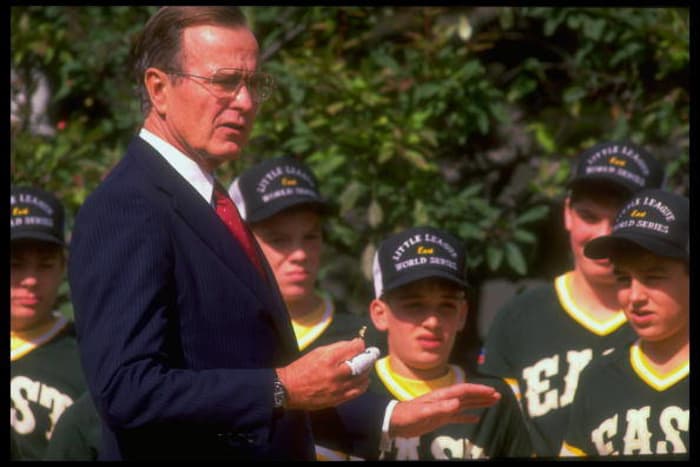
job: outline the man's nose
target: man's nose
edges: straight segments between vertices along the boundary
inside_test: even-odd
[[[244,111],[247,111],[251,109],[256,105],[253,92],[250,87],[250,86],[246,81],[242,81],[242,82],[238,89],[232,102],[233,106]]]

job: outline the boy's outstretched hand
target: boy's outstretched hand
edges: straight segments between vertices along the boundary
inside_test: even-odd
[[[391,416],[389,431],[389,437],[401,437],[408,438],[418,436],[432,431],[444,425],[455,423],[473,423],[479,420],[476,415],[464,413],[465,410],[488,407],[497,403],[502,395],[493,387],[477,384],[461,383],[445,388],[439,389],[409,401],[403,401],[397,404]]]

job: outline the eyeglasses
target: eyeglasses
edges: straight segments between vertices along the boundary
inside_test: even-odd
[[[215,71],[211,77],[206,77],[180,71],[176,70],[167,70],[168,74],[186,77],[202,79],[208,83],[207,89],[217,98],[230,98],[236,96],[244,82],[255,103],[259,103],[268,99],[272,93],[274,86],[274,80],[271,75],[263,72],[246,70],[233,68],[222,68]]]

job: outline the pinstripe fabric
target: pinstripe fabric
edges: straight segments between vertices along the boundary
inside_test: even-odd
[[[206,201],[145,142],[135,137],[122,160],[82,206],[76,219],[69,259],[69,275],[82,361],[91,392],[103,420],[103,442],[100,459],[158,458],[163,459],[212,458],[313,459],[313,447],[306,413],[291,411],[274,418],[271,405],[273,370],[298,357],[295,339],[279,291],[264,280]]]

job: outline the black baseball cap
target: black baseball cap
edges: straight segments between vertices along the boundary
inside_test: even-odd
[[[584,246],[584,254],[588,257],[594,259],[609,258],[613,252],[625,247],[631,243],[643,248],[658,256],[684,259],[689,260],[689,202],[688,198],[666,191],[658,189],[652,189],[639,191],[629,200],[618,214],[611,234],[593,239]]]
[[[325,213],[329,204],[321,197],[318,190],[316,177],[306,165],[290,156],[283,156],[265,160],[245,170],[234,180],[229,189],[229,194],[236,204],[242,218],[249,222],[257,222],[273,216],[281,211],[298,205],[307,204],[317,208],[320,212]]]
[[[604,182],[622,190],[626,194],[630,195],[642,189],[651,188],[661,188],[664,178],[664,172],[662,164],[644,148],[628,142],[603,142],[585,150],[578,157],[568,185],[571,189],[585,182]]]
[[[64,225],[64,209],[62,204],[53,194],[38,188],[30,187],[12,186],[10,200],[11,217],[10,221],[11,231],[11,241],[29,239],[43,241],[65,246]]]
[[[467,287],[466,276],[466,253],[462,242],[452,235],[436,228],[422,226],[408,229],[392,235],[381,242],[375,253],[373,263],[373,274],[375,297],[378,298],[388,291],[421,279],[434,277],[443,278],[463,287]]]

